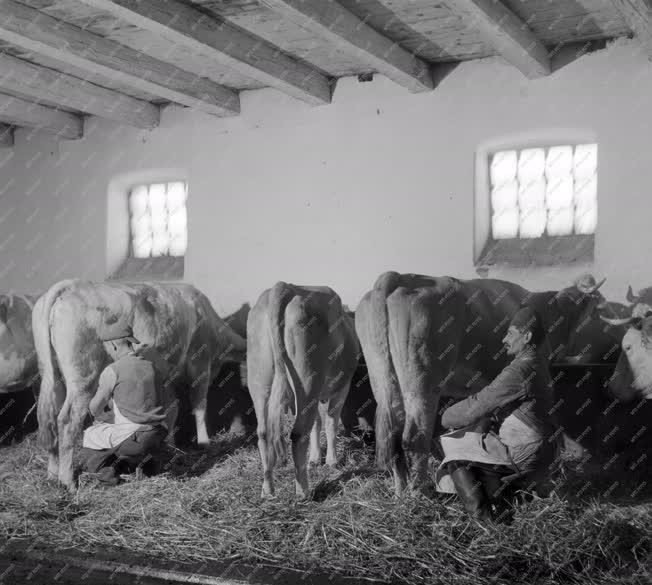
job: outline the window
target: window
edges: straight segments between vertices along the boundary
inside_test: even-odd
[[[187,187],[185,182],[170,182],[136,186],[132,189],[129,196],[129,201],[131,236],[131,247],[132,255],[136,258],[151,258],[166,256],[178,257],[184,256],[187,245],[187,230],[186,209]]]
[[[486,244],[480,258],[475,263],[484,265],[502,262],[510,264],[552,264],[593,259],[593,236],[596,230],[598,216],[597,193],[597,143],[581,143],[518,149],[504,149],[489,153],[487,166],[489,226]]]
[[[126,188],[126,203],[127,215],[124,219],[128,226],[129,241],[126,247],[126,257],[110,278],[127,279],[151,278],[158,279],[176,279],[183,278],[185,253],[187,248],[188,238],[186,205],[187,195],[187,182],[177,181],[141,183]]]

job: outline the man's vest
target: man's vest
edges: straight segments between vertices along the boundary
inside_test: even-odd
[[[164,407],[161,402],[160,395],[155,383],[155,370],[151,362],[135,354],[127,354],[109,366],[116,375],[116,383],[113,395],[113,399],[121,413],[132,422],[142,424],[157,424],[162,422],[165,417]]]

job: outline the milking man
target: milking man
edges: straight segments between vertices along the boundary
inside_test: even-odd
[[[122,474],[133,473],[139,466],[145,474],[151,475],[158,470],[157,457],[167,433],[160,369],[163,360],[147,354],[154,352],[150,347],[137,352],[133,347],[140,342],[134,337],[130,325],[118,325],[99,333],[104,347],[113,362],[104,369],[99,377],[98,388],[89,405],[90,414],[95,419],[93,424],[83,432],[82,468],[89,473],[97,473],[99,481],[105,485],[115,485],[120,482]],[[152,361],[157,363],[156,369]]]
[[[522,308],[513,317],[503,341],[508,355],[513,356],[513,360],[492,382],[477,393],[448,407],[442,414],[442,426],[454,430],[439,437],[445,457],[437,473],[437,486],[439,491],[457,493],[468,513],[479,520],[510,520],[510,487],[503,479],[540,471],[551,457],[551,444],[548,440],[553,430],[547,414],[547,401],[543,371],[547,366],[537,352],[537,346],[544,340],[544,333],[540,320],[531,308]]]

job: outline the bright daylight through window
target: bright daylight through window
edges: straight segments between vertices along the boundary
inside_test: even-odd
[[[489,168],[491,192],[491,226],[493,239],[522,238],[538,238],[544,236],[560,236],[594,234],[597,226],[597,144],[579,144],[517,150],[513,149],[496,152],[490,158]]]
[[[187,246],[187,217],[186,213],[187,183],[178,181],[174,182],[139,185],[131,190],[129,200],[132,256],[136,258],[145,258],[167,256],[184,256]]]

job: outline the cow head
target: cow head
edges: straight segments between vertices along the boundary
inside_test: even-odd
[[[643,318],[652,313],[652,286],[641,290],[635,295],[630,284],[626,296],[629,305],[628,310],[629,315],[624,317],[616,318],[609,318],[604,316],[603,320],[612,325],[629,325],[634,319]],[[604,308],[608,304],[604,303],[599,308]]]
[[[597,283],[592,275],[583,275],[574,284],[555,293],[543,293],[541,297],[535,292],[532,300],[536,305],[545,325],[550,358],[553,362],[570,353],[595,353],[595,348],[587,340],[591,335],[596,323],[601,324],[598,318],[598,308],[606,301],[599,290],[606,278]]]
[[[629,401],[637,398],[652,399],[652,288],[647,288],[639,291],[638,295],[634,295],[630,285],[627,292],[627,299],[630,304],[629,310],[630,316],[617,319],[601,318],[611,325],[619,325],[628,327],[622,341],[623,350],[613,375],[609,383],[609,391],[620,400]]]

